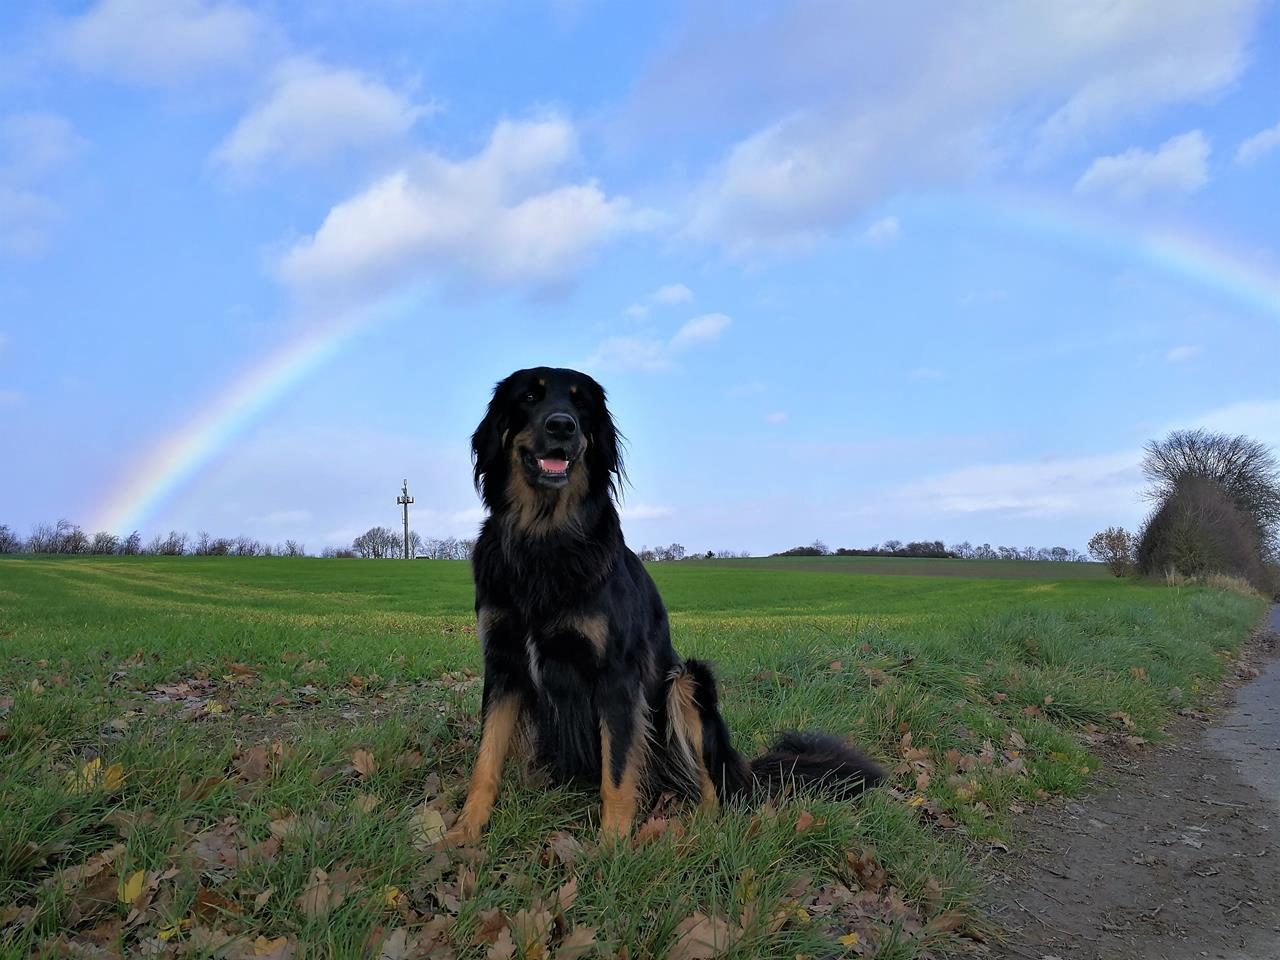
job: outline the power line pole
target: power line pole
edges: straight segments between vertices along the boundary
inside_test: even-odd
[[[407,488],[407,479],[404,479],[402,489],[402,495],[397,498],[397,504],[402,505],[403,517],[404,543],[404,550],[403,559],[410,559],[409,520],[409,505],[414,503],[414,498],[409,495]]]

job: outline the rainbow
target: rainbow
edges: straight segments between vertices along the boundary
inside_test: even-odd
[[[1005,193],[984,198],[974,205],[964,200],[964,206],[990,224],[1030,235],[1039,240],[1059,243],[1117,263],[1141,265],[1173,276],[1185,283],[1262,313],[1280,317],[1280,269],[1183,230],[1167,226],[1133,227],[1119,225],[1078,205],[1069,206],[1058,200],[1024,193]]]
[[[148,452],[110,491],[93,512],[93,529],[127,533],[143,526],[156,510],[231,444],[279,400],[331,359],[349,342],[385,315],[384,307],[355,311],[301,327],[299,332],[247,368],[193,416]]]
[[[312,325],[243,372],[194,416],[140,460],[108,494],[95,513],[94,528],[124,533],[140,527],[172,496],[279,400],[338,353],[346,344],[386,312],[384,307],[353,313],[335,321]],[[1038,196],[1005,193],[968,198],[935,198],[942,206],[998,228],[1029,235],[1040,242],[1055,242],[1123,264],[1138,264],[1166,273],[1186,283],[1255,310],[1280,318],[1280,273],[1203,239],[1166,228],[1137,229],[1116,224],[1078,208]]]

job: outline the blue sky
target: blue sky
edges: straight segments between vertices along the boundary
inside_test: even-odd
[[[521,365],[576,365],[604,382],[631,448],[624,520],[631,542],[770,551],[821,537],[833,546],[918,538],[1080,546],[1098,526],[1141,520],[1137,458],[1143,440],[1176,426],[1206,425],[1280,442],[1280,9],[1261,0],[1093,0],[1056,4],[990,2],[894,9],[875,3],[649,3],[374,0],[364,4],[161,0],[17,3],[0,7],[0,521],[24,530],[41,519],[301,539],[313,550],[398,518],[394,499],[404,475],[417,497],[415,526],[426,535],[469,535],[481,514],[469,481],[468,439],[494,381]],[[312,341],[330,348],[293,366],[270,359]]]

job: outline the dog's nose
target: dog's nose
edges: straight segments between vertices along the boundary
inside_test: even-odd
[[[573,436],[578,430],[577,421],[571,416],[564,413],[555,413],[548,416],[544,422],[544,428],[548,435],[555,439],[564,440]]]

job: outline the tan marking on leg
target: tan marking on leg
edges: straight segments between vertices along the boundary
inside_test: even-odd
[[[620,840],[629,836],[636,815],[639,799],[640,785],[648,755],[650,726],[645,706],[642,700],[637,706],[634,720],[632,741],[628,748],[620,781],[615,782],[612,771],[613,745],[607,722],[601,721],[602,771],[601,786],[602,810],[600,833],[605,840]]]
[[[486,713],[479,750],[464,807],[457,821],[446,837],[449,842],[470,842],[476,840],[489,818],[497,794],[503,766],[521,713],[519,698],[515,695],[507,695],[492,705]]]
[[[707,812],[715,812],[718,808],[718,798],[704,758],[703,749],[704,742],[702,720],[695,702],[695,684],[691,674],[681,672],[671,683],[668,702],[668,728],[691,771],[696,770],[700,797],[699,808]]]

